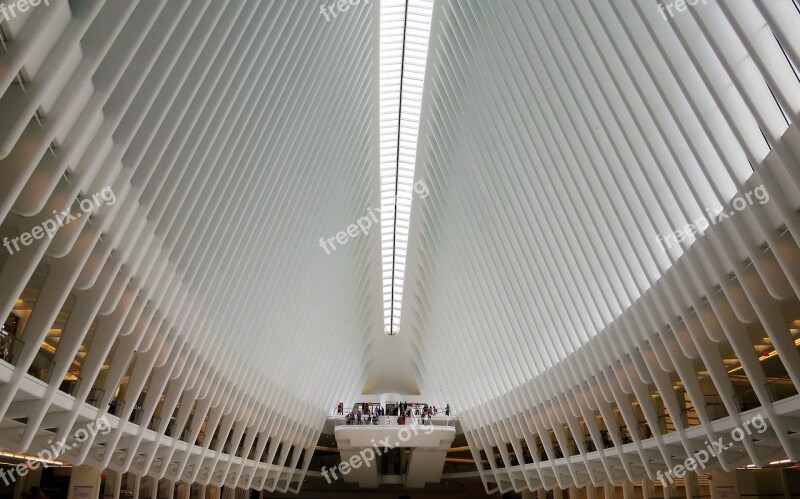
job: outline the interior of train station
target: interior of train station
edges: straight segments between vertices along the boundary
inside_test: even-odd
[[[1,0],[0,26],[0,499],[434,499],[800,499],[800,0]]]

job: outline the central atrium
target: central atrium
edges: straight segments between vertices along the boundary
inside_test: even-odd
[[[800,0],[5,0],[0,6],[0,405],[0,499],[421,499],[444,498],[605,499],[800,499]]]

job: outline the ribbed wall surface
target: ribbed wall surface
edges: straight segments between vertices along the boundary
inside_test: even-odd
[[[0,388],[0,412],[6,419],[27,417],[27,424],[7,422],[3,448],[38,451],[54,429],[60,437],[70,436],[86,419],[86,400],[142,427],[121,424],[109,435],[63,458],[68,460],[174,479],[285,490],[291,481],[300,481],[329,407],[344,396],[352,397],[364,379],[366,335],[382,330],[380,248],[378,230],[332,248],[319,243],[348,228],[368,206],[378,206],[377,7],[369,1],[327,20],[312,3],[254,0],[52,1],[3,23],[5,52],[0,53],[0,218],[4,237],[17,237],[72,206],[73,214],[82,213],[78,202],[104,190],[109,200],[59,230],[54,238],[43,237],[13,253],[0,255],[0,312],[20,317],[12,371]],[[28,370],[46,379],[44,392],[32,403],[24,385]],[[53,363],[40,370],[42,342],[54,348]],[[62,388],[76,397],[65,409]]]
[[[0,447],[34,453],[108,412],[114,428],[61,457],[71,462],[181,481],[275,490],[295,489],[302,481],[328,409],[358,399],[369,370],[419,374],[391,386],[421,386],[423,400],[455,407],[487,490],[538,489],[651,478],[760,414],[769,430],[734,446],[719,459],[725,469],[787,457],[799,461],[800,401],[800,126],[800,10],[794,0],[701,0],[679,12],[660,12],[658,2],[593,0],[435,0],[415,154],[402,150],[404,192],[423,181],[427,195],[411,204],[409,240],[387,252],[377,215],[368,230],[352,225],[387,203],[380,173],[392,164],[381,151],[379,3],[365,0],[347,5],[275,0],[52,0],[4,22],[0,68],[0,238],[0,314],[17,316],[12,337],[0,338]],[[696,237],[665,245],[664,236],[721,208],[732,214]],[[381,258],[407,255],[402,282],[387,283]],[[368,389],[379,394],[385,379],[375,375]],[[415,135],[405,128],[396,140],[412,143]],[[59,228],[62,210],[77,217]],[[402,296],[402,327],[394,320]]]
[[[727,368],[747,372],[771,431],[722,457],[727,470],[739,463],[762,463],[772,454],[797,460],[799,448],[787,436],[797,425],[777,416],[758,355],[773,347],[789,375],[780,386],[800,387],[796,314],[785,309],[800,296],[799,230],[800,184],[798,112],[800,108],[800,14],[793,1],[700,2],[672,16],[659,14],[658,2],[454,1],[435,2],[417,158],[417,178],[425,180],[432,196],[413,206],[402,329],[414,337],[424,389],[441,390],[457,409],[476,459],[488,459],[483,478],[505,490],[651,478],[724,433],[710,428],[711,408],[722,406],[738,425],[744,404],[736,400]],[[699,241],[693,237],[664,251],[658,239],[722,206],[731,213],[731,200],[757,189],[770,195],[764,204],[754,197],[741,212],[711,227]]]

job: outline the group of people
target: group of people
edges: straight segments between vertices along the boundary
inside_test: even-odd
[[[405,402],[400,402],[394,406],[393,414],[396,418],[397,425],[406,425],[406,418],[412,418],[412,416],[422,417],[422,424],[431,424],[432,416],[436,416],[440,410],[435,406],[424,404],[416,404]],[[386,416],[386,409],[382,406],[377,404],[363,403],[357,405],[354,412],[348,413],[345,418],[347,425],[356,425],[369,424],[378,425],[380,416]],[[340,401],[337,407],[337,415],[344,415],[344,404]],[[444,410],[445,415],[449,417],[452,412],[448,403]]]
[[[352,412],[348,413],[346,417],[346,424],[350,425],[353,424],[372,424],[377,425],[379,421],[379,416],[386,416],[385,408],[379,405],[375,405],[368,403],[363,403],[356,406],[355,414]],[[337,407],[337,415],[343,415],[344,409],[343,403],[341,401]]]
[[[410,417],[412,413],[416,416],[420,416],[424,418],[438,415],[438,410],[436,406],[425,404],[410,404],[407,402],[401,402],[395,406],[394,413],[395,416],[405,416]],[[444,410],[446,416],[450,416],[451,409],[448,403]]]
[[[357,412],[356,414],[350,413],[346,416],[346,424],[349,425],[355,424],[359,425],[366,424],[370,424],[377,425],[379,421],[379,414],[372,414],[368,413],[364,414],[361,412]]]

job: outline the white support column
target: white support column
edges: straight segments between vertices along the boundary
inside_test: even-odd
[[[673,499],[677,497],[677,488],[674,482],[670,483],[669,479],[662,481],[663,487],[663,491],[664,499]]]
[[[615,499],[615,486],[612,484],[607,483],[604,487],[604,499]]]
[[[714,470],[709,476],[709,483],[711,499],[740,499],[741,495],[736,472],[727,472],[720,470]]]
[[[655,494],[654,487],[654,482],[648,479],[644,479],[641,483],[642,489],[642,499],[649,499],[653,498]]]
[[[684,482],[685,486],[686,498],[689,499],[700,499],[700,491],[698,479],[697,474],[693,472],[690,472],[686,474]]]
[[[99,495],[101,479],[101,474],[102,470],[84,465],[72,467],[67,497],[67,499],[73,499],[77,488],[83,497],[86,497],[86,492],[88,492],[89,497],[95,499],[99,499]],[[90,490],[85,488],[92,488]]]
[[[132,481],[132,495],[133,499],[140,499],[139,494],[140,496],[140,491],[141,477],[137,475],[130,474],[128,479]]]
[[[625,481],[627,482],[623,482],[622,486],[623,492],[623,499],[634,499],[634,495],[633,484],[629,482]]]
[[[175,482],[168,479],[167,484],[166,499],[174,499],[175,493],[174,495],[175,489]]]
[[[783,493],[784,493],[784,499],[791,499],[791,493],[790,486],[787,474],[789,469],[781,469],[780,473]]]
[[[152,477],[147,477],[147,484],[149,487],[145,496],[145,499],[158,499],[159,495],[159,479]]]
[[[586,499],[597,499],[597,488],[593,485],[588,485],[586,488]]]
[[[191,487],[190,484],[183,482],[177,482],[177,491],[175,499],[190,499],[190,491]],[[173,491],[175,488],[173,486]]]
[[[109,478],[113,477],[113,499],[120,499],[123,474],[112,470],[107,470],[107,484]]]

